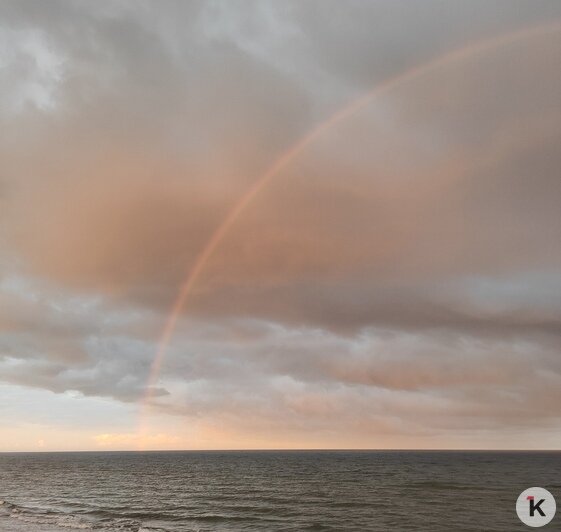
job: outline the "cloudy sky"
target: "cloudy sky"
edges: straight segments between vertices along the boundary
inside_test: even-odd
[[[558,0],[388,1],[53,1],[3,0],[0,9],[0,450],[259,448],[557,448],[561,438],[561,4]],[[192,279],[175,323],[169,316],[182,284]]]

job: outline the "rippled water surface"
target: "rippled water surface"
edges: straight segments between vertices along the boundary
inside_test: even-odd
[[[0,454],[0,530],[46,532],[77,529],[109,531],[286,531],[293,530],[358,531],[417,530],[430,531],[471,530],[508,531],[528,529],[518,521],[514,509],[517,495],[526,487],[541,486],[550,490],[561,505],[561,453],[415,452],[311,452],[58,453]],[[546,528],[561,531],[561,514]]]

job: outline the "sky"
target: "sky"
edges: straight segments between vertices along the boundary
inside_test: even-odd
[[[2,1],[0,9],[0,451],[162,449],[377,448],[559,449],[561,423],[561,3],[556,0],[294,1]]]

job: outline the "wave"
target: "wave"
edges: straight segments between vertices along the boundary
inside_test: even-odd
[[[95,530],[109,532],[167,532],[164,528],[148,526],[134,519],[114,517],[97,520],[91,517],[49,509],[19,505],[0,499],[0,519],[12,518],[25,523],[33,524],[38,526],[42,525],[63,530],[69,529],[80,530]]]

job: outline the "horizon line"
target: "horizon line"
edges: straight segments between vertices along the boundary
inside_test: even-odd
[[[259,452],[491,452],[500,453],[517,452],[540,453],[556,453],[561,452],[561,448],[547,449],[507,448],[503,449],[489,448],[378,448],[272,448],[206,449],[199,449],[112,449],[64,450],[22,450],[0,451],[0,454],[30,454],[95,453],[189,453],[205,452],[212,453],[229,453],[240,452],[244,453]]]

